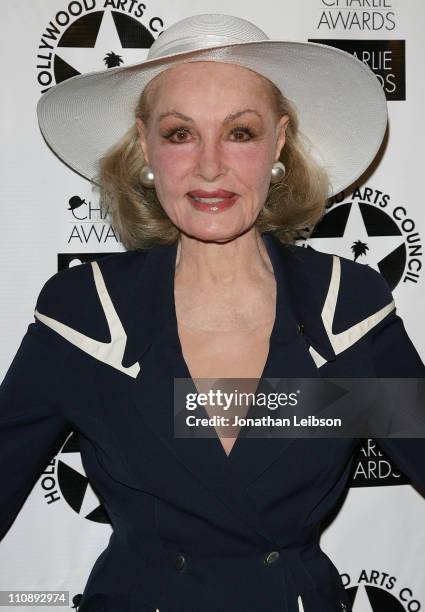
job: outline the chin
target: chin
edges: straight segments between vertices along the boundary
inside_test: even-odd
[[[194,239],[213,242],[225,242],[234,238],[243,232],[234,230],[228,227],[220,227],[219,224],[213,224],[209,227],[203,226],[199,226],[196,223],[196,226],[182,227],[180,229],[182,233]]]

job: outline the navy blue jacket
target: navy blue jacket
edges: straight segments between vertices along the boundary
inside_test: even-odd
[[[238,437],[228,458],[218,438],[175,438],[173,434],[173,378],[190,376],[179,342],[174,299],[174,275],[177,246],[159,246],[149,250],[119,252],[54,274],[44,285],[36,302],[35,321],[30,324],[0,388],[0,538],[6,532],[40,474],[72,430],[78,432],[84,468],[111,521],[114,533],[89,574],[79,612],[278,612],[324,612],[352,609],[336,567],[319,546],[320,526],[346,488],[359,438],[290,438],[270,439]],[[346,259],[299,246],[286,247],[270,234],[262,235],[271,259],[277,283],[276,317],[263,377],[424,377],[425,367],[406,332],[385,279],[372,268]],[[377,442],[411,480],[425,489],[425,440],[385,438]]]

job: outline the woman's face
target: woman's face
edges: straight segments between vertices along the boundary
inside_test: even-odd
[[[226,241],[238,236],[252,226],[265,202],[270,184],[271,170],[285,142],[285,130],[288,120],[287,114],[278,121],[274,113],[269,95],[261,79],[253,72],[237,65],[205,61],[177,65],[160,74],[157,90],[152,97],[151,118],[147,127],[137,118],[141,144],[146,162],[154,171],[156,193],[163,208],[174,224],[184,233],[199,240]],[[200,198],[213,197],[220,202],[195,201],[192,196]]]

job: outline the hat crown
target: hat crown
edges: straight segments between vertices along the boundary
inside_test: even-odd
[[[146,59],[150,60],[176,53],[187,52],[198,49],[225,44],[253,42],[269,40],[268,36],[259,28],[251,22],[235,16],[222,14],[211,14],[207,13],[188,17],[173,24],[161,33],[151,46]]]

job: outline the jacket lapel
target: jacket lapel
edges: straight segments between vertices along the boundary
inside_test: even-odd
[[[271,334],[270,349],[262,379],[271,379],[261,381],[258,390],[274,392],[279,378],[311,378],[320,377],[320,373],[309,353],[308,347],[312,346],[330,362],[336,359],[321,317],[321,301],[313,289],[309,277],[314,271],[306,270],[304,261],[297,252],[298,248],[290,247],[279,242],[273,235],[264,233],[263,238],[274,269],[278,294],[276,325]],[[287,450],[297,438],[265,438],[252,437],[248,435],[237,438],[230,455],[232,466],[238,473],[241,484],[245,486],[252,482]]]
[[[267,438],[249,437],[249,433],[240,433],[228,457],[212,426],[209,438],[176,438],[173,431],[174,409],[174,378],[191,378],[184,359],[178,335],[174,301],[174,276],[177,245],[160,245],[140,256],[140,276],[131,280],[131,299],[127,301],[124,317],[128,338],[122,365],[129,366],[139,360],[140,371],[133,385],[133,403],[147,425],[158,436],[158,443],[165,445],[182,464],[231,510],[236,512],[263,542],[270,540],[259,515],[255,510],[246,490],[247,485],[253,481],[295,443],[296,438]],[[263,379],[282,378],[320,377],[319,371],[309,353],[309,347],[313,346],[327,360],[334,360],[335,356],[321,318],[321,302],[325,296],[317,296],[309,280],[310,273],[295,249],[283,245],[269,233],[262,236],[274,269],[277,286],[276,321],[271,335],[269,354],[257,390],[267,391],[271,382]],[[303,334],[299,330],[299,324],[303,324]]]

